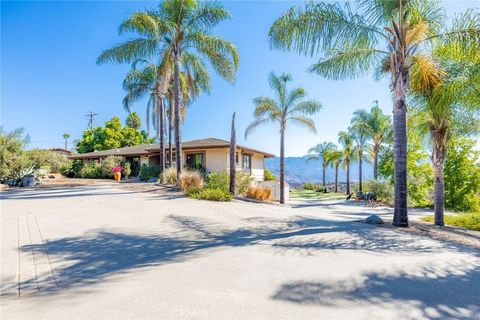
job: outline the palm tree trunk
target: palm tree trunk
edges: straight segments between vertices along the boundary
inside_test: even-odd
[[[65,150],[69,150],[66,148],[68,147],[67,140],[66,138],[65,141]]]
[[[285,143],[284,139],[285,131],[283,127],[280,131],[280,136],[281,134],[280,141],[280,178],[280,203],[283,204],[285,203],[284,187],[285,183],[284,168],[284,159]]]
[[[173,132],[173,125],[174,114],[173,99],[169,99],[169,115],[168,134],[168,161],[170,168],[173,162],[173,148],[172,144]]]
[[[346,194],[349,195],[350,193],[350,165],[349,161],[346,165]]]
[[[407,197],[407,138],[406,115],[405,95],[401,97],[394,93],[395,99],[393,118],[394,132],[394,186],[395,202],[393,225],[397,226],[408,227]]]
[[[434,209],[435,225],[440,226],[444,226],[444,172],[443,174],[444,167],[445,149],[443,143],[443,137],[439,137],[438,141],[434,141],[434,150],[432,156],[432,160],[434,168]]]
[[[236,140],[235,119],[235,113],[234,111],[232,118],[231,130],[230,149],[230,181],[229,190],[232,195],[236,194],[235,193],[236,167],[235,155],[236,157]]]
[[[165,147],[164,143],[165,131],[165,101],[163,95],[159,97],[159,136],[160,152],[159,154],[160,158],[159,162],[160,168],[160,183],[164,183],[165,161]]]
[[[322,182],[324,188],[326,184],[325,178],[326,166],[326,165],[324,162],[322,165]]]
[[[359,151],[358,158],[359,156],[359,162],[358,160],[359,166],[359,189],[358,191],[360,195],[363,195],[362,180],[362,168],[363,156],[362,151]]]
[[[375,180],[378,180],[378,151],[375,151],[374,154],[374,158],[373,175]]]
[[[178,48],[174,55],[174,109],[175,107],[174,114],[175,146],[176,160],[177,182],[179,182],[179,177],[182,170],[182,153],[181,142],[180,119],[180,65],[179,67],[180,59],[180,53]]]
[[[335,183],[334,192],[337,193],[338,191],[338,172],[339,164],[336,164],[335,171]]]

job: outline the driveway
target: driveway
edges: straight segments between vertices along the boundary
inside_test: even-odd
[[[391,214],[389,209],[348,206],[334,201],[309,205],[294,203],[292,208],[241,202],[219,203],[192,200],[181,197],[149,193],[138,193],[106,186],[92,186],[42,189],[1,192],[1,319],[448,319],[480,319],[480,254],[474,249],[355,222],[361,217],[371,213]]]

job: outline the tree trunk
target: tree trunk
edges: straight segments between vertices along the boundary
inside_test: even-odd
[[[280,131],[281,138],[280,136],[280,203],[283,204],[285,203],[284,187],[285,183],[284,168],[284,158],[285,144],[284,137],[285,131],[283,127],[283,125]]]
[[[359,162],[358,160],[359,166],[359,187],[358,191],[360,194],[361,195],[363,194],[362,181],[362,166],[363,156],[362,151],[359,151],[358,158],[359,156]]]
[[[165,161],[165,146],[164,142],[165,132],[165,101],[163,95],[159,97],[159,144],[160,150],[159,154],[160,158],[159,162],[160,168],[160,173],[159,177],[160,179],[160,183],[164,183]]]
[[[181,140],[180,117],[180,65],[180,53],[178,48],[174,55],[174,106],[175,110],[174,115],[175,144],[176,160],[177,183],[181,182],[179,178],[182,171],[182,155]]]
[[[324,188],[326,185],[325,173],[326,171],[326,163],[323,163],[322,166],[322,182]]]
[[[443,137],[439,137],[438,139],[433,139],[433,145],[432,161],[434,169],[434,209],[435,225],[440,226],[444,226],[444,176],[443,169],[444,171],[445,148],[443,141]]]
[[[67,139],[65,139],[65,150],[69,150],[67,148],[68,146]]]
[[[336,164],[335,169],[335,181],[334,192],[337,193],[338,193],[338,172],[339,164]]]
[[[236,139],[235,118],[235,113],[234,111],[232,118],[231,130],[230,149],[230,183],[229,190],[232,195],[236,194],[235,193],[236,167]]]
[[[407,196],[407,138],[406,115],[406,106],[404,100],[400,97],[396,96],[395,99],[395,109],[393,114],[394,136],[394,186],[395,202],[393,225],[403,227],[408,227]]]
[[[350,165],[349,161],[346,165],[346,194],[349,195],[350,193]]]
[[[173,129],[174,109],[174,103],[172,97],[170,97],[169,102],[169,116],[168,137],[168,162],[170,167],[172,166],[173,160],[173,148],[172,143],[173,133]]]
[[[375,151],[374,154],[374,158],[373,175],[375,180],[378,180],[378,151]]]

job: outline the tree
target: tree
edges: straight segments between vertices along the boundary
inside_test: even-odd
[[[370,149],[373,162],[373,173],[374,179],[378,179],[378,159],[382,146],[386,143],[392,141],[392,128],[390,116],[384,114],[378,105],[378,101],[374,101],[375,105],[369,111],[362,109],[355,111],[352,120],[355,124],[355,127],[365,135],[370,142]]]
[[[304,100],[307,95],[303,88],[296,88],[291,90],[287,90],[287,82],[293,81],[291,75],[284,73],[278,76],[272,71],[269,76],[269,83],[271,88],[275,91],[276,99],[268,97],[258,97],[253,100],[255,105],[254,116],[255,120],[248,126],[245,132],[245,139],[259,126],[271,122],[278,123],[280,128],[280,203],[285,203],[284,187],[285,183],[284,161],[285,153],[285,130],[288,122],[302,126],[316,133],[314,121],[306,116],[312,115],[319,111],[321,107],[320,103],[314,100]]]
[[[293,7],[275,21],[270,30],[269,36],[272,46],[277,49],[290,50],[307,55],[324,54],[320,61],[310,67],[310,71],[330,79],[346,79],[364,75],[376,70],[376,74],[389,73],[391,80],[391,89],[393,93],[394,156],[395,178],[395,204],[393,224],[397,226],[408,226],[407,201],[407,135],[406,128],[407,94],[410,88],[410,70],[413,65],[422,63],[422,56],[428,55],[431,42],[435,39],[444,39],[450,41],[456,41],[461,45],[480,41],[480,15],[471,11],[454,18],[452,24],[445,23],[446,19],[445,12],[438,7],[437,1],[405,0],[390,1],[370,0],[359,0],[359,8],[352,9],[347,2],[344,6],[337,3],[331,4],[310,2],[303,7]]]
[[[309,154],[307,158],[307,161],[317,160],[321,158],[322,160],[322,184],[325,188],[326,184],[326,169],[328,165],[328,159],[327,155],[334,150],[338,149],[337,148],[332,142],[323,142],[309,149],[308,152]]]
[[[141,120],[139,115],[135,112],[130,112],[126,120],[126,126],[132,128],[136,130],[139,130],[141,126]]]
[[[235,189],[236,169],[236,140],[235,119],[235,113],[234,111],[232,118],[231,130],[230,149],[230,181],[229,190],[232,195],[236,194],[235,193]]]
[[[64,141],[64,149],[67,150],[68,150],[68,139],[70,138],[70,134],[66,133],[64,133],[62,137],[63,137]]]
[[[3,127],[0,127],[0,181],[3,182],[14,175],[15,172],[25,167],[24,154],[24,147],[28,140],[28,137],[25,136],[25,130],[22,128],[18,128],[10,132],[6,132]]]
[[[338,171],[339,167],[343,160],[343,152],[338,150],[334,149],[336,150],[332,150],[326,154],[327,161],[327,165],[331,165],[331,166],[335,167],[335,177],[334,192],[337,193],[338,191]]]
[[[358,191],[361,195],[363,191],[363,169],[364,151],[367,146],[367,142],[369,139],[368,133],[364,130],[362,122],[359,120],[357,111],[356,111],[351,121],[351,125],[348,130],[351,137],[355,144],[356,157],[358,162],[359,170],[359,189]]]
[[[340,131],[338,134],[338,141],[343,147],[342,153],[343,163],[345,167],[346,171],[346,194],[349,195],[350,193],[350,165],[355,159],[355,153],[353,145],[353,139],[347,131]]]

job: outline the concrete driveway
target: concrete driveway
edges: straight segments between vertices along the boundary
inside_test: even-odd
[[[1,192],[1,319],[480,319],[480,252],[464,247],[354,222],[373,211],[390,215],[390,210],[348,206],[332,202],[304,205],[297,203],[291,208],[240,202],[220,203],[197,201],[175,196],[133,192],[105,186],[42,189]]]

